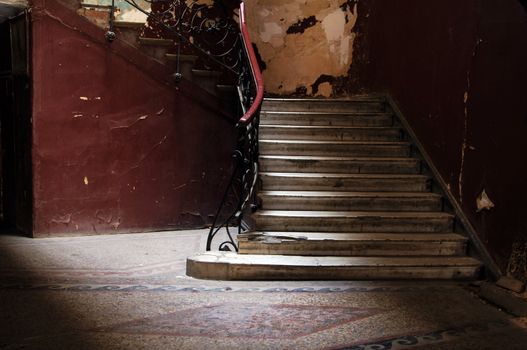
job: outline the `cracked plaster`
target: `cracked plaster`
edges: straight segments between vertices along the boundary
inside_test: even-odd
[[[305,87],[308,95],[313,94],[311,87],[320,75],[339,76],[346,75],[353,60],[353,45],[356,35],[353,31],[358,17],[357,4],[352,7],[348,6],[342,6],[342,1],[332,0],[314,0],[310,1],[302,0],[256,0],[247,3],[247,8],[251,38],[258,48],[261,56],[267,67],[263,73],[267,93],[285,94],[294,93],[297,89]],[[316,17],[316,23],[300,33],[287,34],[288,28],[302,20],[312,16]],[[318,94],[330,97],[332,90],[331,86],[319,90]]]

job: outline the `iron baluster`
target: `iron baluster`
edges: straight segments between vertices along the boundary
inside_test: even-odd
[[[116,39],[116,35],[114,26],[115,16],[115,0],[112,0],[109,17],[109,28],[107,32],[105,33],[105,37],[107,41],[112,42]]]

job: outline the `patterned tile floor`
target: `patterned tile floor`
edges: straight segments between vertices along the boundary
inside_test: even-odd
[[[129,235],[42,239],[34,240],[12,236],[0,236],[0,349],[365,349],[527,349],[527,320],[514,318],[476,297],[466,285],[450,283],[382,282],[351,281],[347,282],[232,282],[196,280],[185,276],[185,257],[203,248],[203,230]]]

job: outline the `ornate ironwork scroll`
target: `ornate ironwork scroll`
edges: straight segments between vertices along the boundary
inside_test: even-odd
[[[209,232],[206,249],[211,250],[215,239],[226,234],[226,238],[217,245],[220,250],[238,250],[235,236],[248,227],[244,219],[247,212],[255,208],[255,191],[258,181],[258,131],[260,110],[263,97],[263,81],[256,57],[249,36],[245,18],[244,3],[233,0],[215,1],[211,4],[202,0],[143,0],[151,4],[151,13],[142,8],[133,0],[124,0],[148,16],[148,23],[143,34],[147,36],[175,40],[177,47],[177,54],[196,54],[203,59],[207,68],[219,69],[234,76],[240,104],[240,113],[237,124],[237,145],[234,155],[234,170]],[[237,3],[235,7],[227,3]]]

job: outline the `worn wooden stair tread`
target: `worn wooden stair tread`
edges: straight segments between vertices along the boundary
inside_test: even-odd
[[[218,71],[206,70],[196,69],[192,69],[192,74],[198,77],[217,77],[221,76],[222,72]]]
[[[460,256],[465,255],[467,238],[458,234],[452,233],[352,233],[345,232],[339,233],[307,232],[260,232],[259,231],[238,235],[239,254],[266,254],[320,256]]]
[[[428,192],[394,192],[380,191],[376,192],[352,191],[321,191],[299,190],[295,191],[273,190],[258,191],[258,197],[262,200],[261,209],[269,210],[329,210],[346,211],[350,210],[361,211],[406,211],[410,212],[421,211],[442,211],[442,198],[439,194]]]
[[[372,192],[344,191],[293,191],[274,190],[270,191],[259,191],[258,195],[266,196],[287,197],[310,197],[325,198],[327,197],[332,198],[336,197],[340,199],[343,198],[355,197],[376,198],[441,198],[441,195],[430,192]]]
[[[373,112],[382,113],[386,112],[385,97],[369,98],[352,97],[345,99],[304,99],[288,98],[284,99],[278,98],[266,98],[262,106],[262,112],[273,111],[310,111],[333,112]]]
[[[441,198],[440,194],[429,192],[373,192],[347,191],[349,192],[341,191],[292,191],[274,190],[272,191],[259,191],[258,194],[261,195],[286,196],[313,197],[392,197],[399,198],[430,197]]]
[[[373,241],[384,242],[390,241],[397,242],[416,241],[431,242],[454,241],[459,241],[463,242],[468,240],[468,238],[459,234],[453,233],[371,233],[325,232],[309,232],[267,231],[254,231],[256,232],[244,233],[237,236],[239,242],[244,241],[259,241],[270,244],[278,244],[278,240],[285,241],[295,241],[299,242],[306,241],[344,241],[373,242]]]
[[[112,7],[112,5],[98,4],[93,4],[82,2],[80,4],[82,8],[95,8],[106,9],[110,10]]]
[[[440,218],[453,218],[455,215],[443,212],[393,212],[387,211],[383,212],[377,211],[335,211],[319,210],[315,211],[303,210],[260,210],[253,214],[254,219],[255,218],[267,216],[289,217],[334,218],[355,218],[369,220],[375,220],[381,218],[414,218],[425,219],[429,218],[433,219]]]
[[[141,37],[140,36],[139,41],[142,45],[150,45],[165,46],[169,46],[174,44],[174,41],[170,39],[156,38]]]
[[[259,141],[260,144],[271,143],[287,144],[316,145],[326,146],[327,145],[341,145],[372,146],[407,146],[411,143],[404,141],[365,141],[361,140],[357,141],[346,141],[334,140],[330,141],[314,140],[285,140],[279,139],[261,138]]]
[[[267,138],[262,136],[259,142],[261,155],[285,155],[332,156],[340,156],[347,157],[351,156],[368,157],[409,157],[411,154],[411,148],[410,143],[402,141],[352,141],[330,140],[325,141],[300,139],[301,140],[273,139],[271,135]]]
[[[343,98],[287,98],[273,97],[265,98],[265,102],[276,102],[293,103],[297,102],[304,103],[317,103],[328,104],[344,102],[354,103],[355,102],[378,102],[385,103],[387,98],[382,95],[368,94],[364,95],[356,95]]]
[[[388,126],[341,126],[319,125],[293,125],[271,124],[265,124],[260,126],[265,129],[286,130],[320,130],[353,131],[368,130],[385,131],[383,130],[392,131],[400,131],[400,127]]]
[[[346,174],[351,173],[388,174],[417,174],[421,173],[421,162],[418,158],[404,157],[387,157],[357,156],[349,157],[338,155],[334,156],[320,155],[260,155],[261,171],[297,172],[342,173]]]
[[[324,117],[329,116],[342,117],[365,116],[370,116],[374,117],[379,116],[386,116],[390,117],[393,116],[393,113],[379,112],[369,112],[361,111],[357,112],[337,111],[273,111],[267,111],[263,110],[261,113],[264,115],[295,115],[309,117],[323,116]]]
[[[136,28],[138,29],[143,27],[147,24],[144,22],[139,22],[127,21],[118,20],[114,21],[114,23],[115,26],[121,28]]]
[[[183,62],[193,62],[197,60],[198,58],[198,56],[194,55],[190,55],[180,54],[179,56],[179,60]],[[168,61],[177,61],[178,59],[178,55],[176,54],[167,53],[165,56]]]
[[[364,157],[354,156],[350,157],[340,156],[325,156],[289,155],[271,155],[267,154],[265,155],[261,155],[260,159],[272,160],[274,159],[279,160],[320,161],[358,161],[381,162],[419,162],[419,159],[415,158],[405,157]]]
[[[428,176],[419,174],[409,174],[378,172],[373,173],[357,172],[336,173],[328,171],[326,172],[283,172],[283,170],[278,172],[266,170],[260,173],[263,187],[264,190],[311,190],[334,191],[376,191],[399,192],[403,191],[420,192],[430,192],[430,179]]]
[[[394,123],[393,114],[378,112],[349,112],[337,111],[333,112],[317,111],[292,111],[288,112],[278,111],[262,111],[259,125],[265,125],[269,124],[274,125],[278,124],[283,125],[313,125],[354,126],[393,126]]]
[[[309,139],[340,141],[366,140],[371,141],[377,140],[384,141],[400,141],[402,137],[402,132],[399,127],[387,126],[346,126],[308,125],[286,125],[266,124],[260,126],[260,134],[263,139],[269,138],[274,139],[304,139]]]
[[[239,254],[231,252],[207,252],[187,258],[187,274],[197,278],[227,280],[326,280],[369,279],[459,279],[476,278],[481,265],[479,261],[470,257],[345,257],[323,256],[317,257],[305,256],[267,255]]]
[[[417,180],[430,178],[426,175],[418,174],[353,174],[331,173],[317,173],[285,172],[262,172],[261,175],[272,177],[278,177],[301,178],[347,178],[370,179],[412,179]]]

